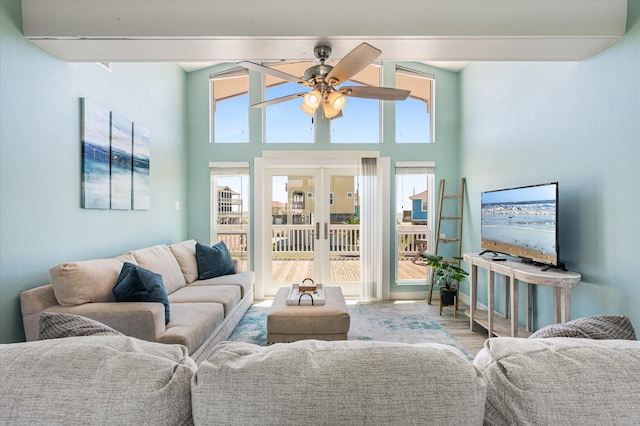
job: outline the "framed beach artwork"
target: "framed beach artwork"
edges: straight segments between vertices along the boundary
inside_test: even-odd
[[[146,128],[138,124],[134,123],[133,128],[133,209],[138,210],[145,210],[150,208],[150,131]]]
[[[111,209],[132,209],[132,203],[133,148],[132,143],[132,139],[133,125],[132,121],[112,112],[111,115]]]
[[[82,135],[82,207],[89,209],[110,209],[110,111],[85,98],[81,99],[82,121],[81,129]]]
[[[115,113],[85,98],[81,98],[82,176],[82,207],[89,209],[150,210],[150,131],[142,125],[134,125],[132,120]]]

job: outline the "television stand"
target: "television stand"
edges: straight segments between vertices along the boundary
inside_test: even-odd
[[[473,253],[463,254],[463,258],[470,266],[470,300],[469,307],[470,327],[473,332],[476,324],[481,326],[487,330],[489,337],[498,336],[526,337],[533,332],[533,299],[532,294],[533,285],[553,287],[553,323],[560,323],[566,322],[571,319],[571,288],[579,285],[582,276],[576,272],[561,270],[553,270],[541,271],[538,266],[511,260],[500,262],[493,262],[490,256],[483,256]],[[494,314],[494,305],[495,301],[494,290],[496,273],[503,276],[505,290],[504,299],[504,318],[497,318]],[[478,267],[487,270],[487,311],[480,311],[477,308]],[[519,282],[524,283],[525,297],[524,296],[525,329],[518,326],[519,299]]]

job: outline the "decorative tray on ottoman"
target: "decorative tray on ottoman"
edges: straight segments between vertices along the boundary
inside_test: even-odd
[[[325,305],[325,296],[322,284],[315,284],[309,285],[302,283],[304,284],[293,284],[287,297],[286,304],[290,306],[320,306]]]

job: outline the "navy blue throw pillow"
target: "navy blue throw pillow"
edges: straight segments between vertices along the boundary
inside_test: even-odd
[[[163,284],[162,276],[132,263],[125,262],[118,279],[112,290],[116,300],[120,302],[156,302],[163,303],[165,307],[165,323],[169,323],[170,319],[170,308],[167,294]]]
[[[198,279],[202,280],[220,276],[234,274],[235,270],[231,256],[224,242],[222,241],[212,246],[203,245],[199,243],[196,244],[196,257],[198,268]]]

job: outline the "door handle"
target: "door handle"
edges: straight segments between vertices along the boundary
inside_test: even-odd
[[[315,236],[318,241],[320,238],[320,223],[318,222],[316,222],[315,231]]]
[[[326,221],[324,224],[324,239],[327,240],[329,236],[328,228],[328,224]]]

